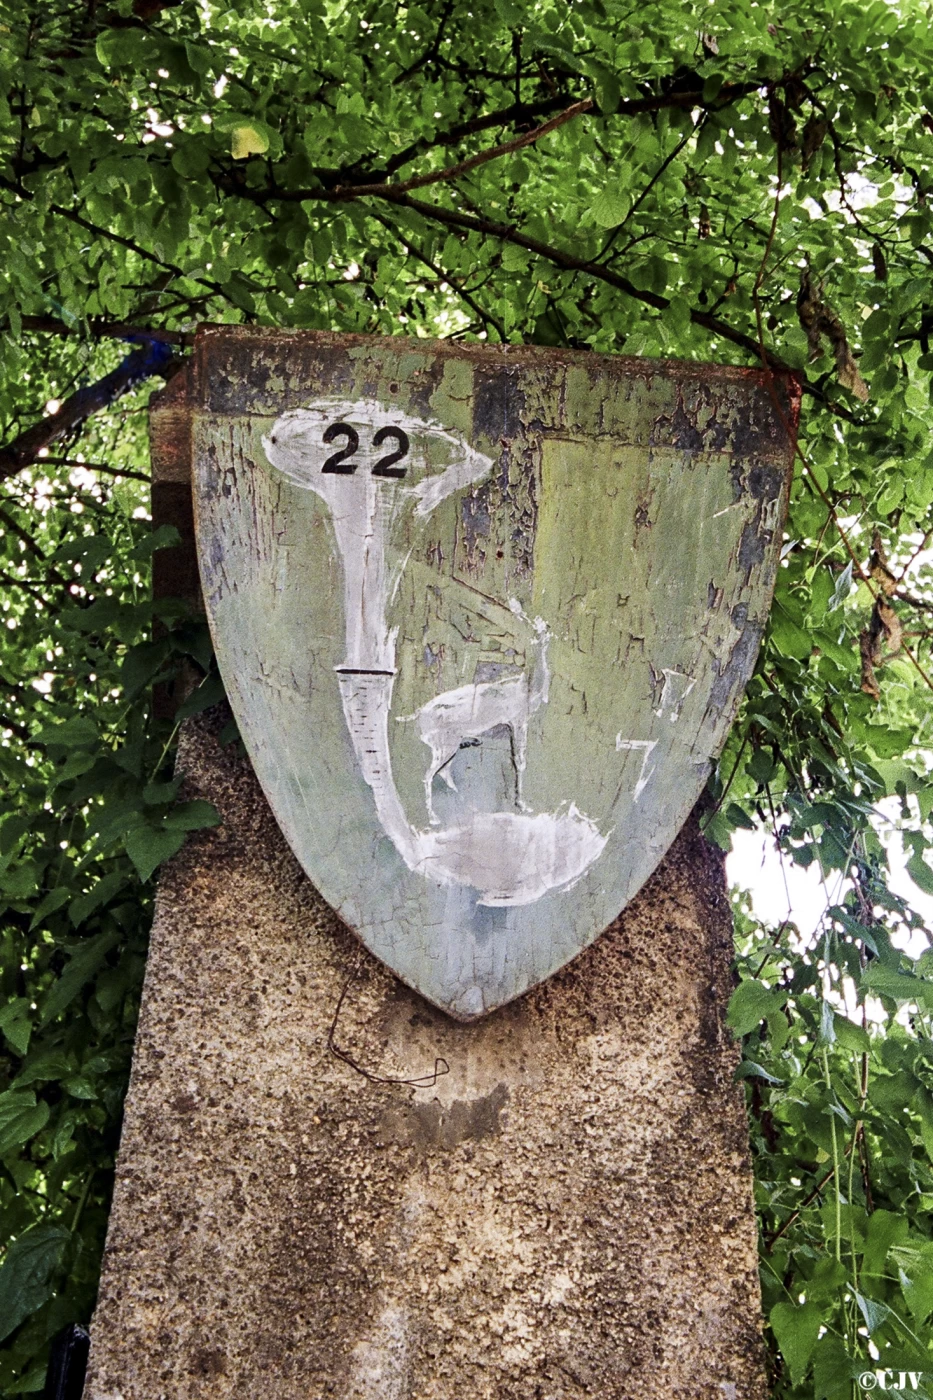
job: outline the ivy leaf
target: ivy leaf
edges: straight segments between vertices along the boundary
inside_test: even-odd
[[[181,847],[184,841],[185,828],[156,828],[147,824],[132,828],[124,838],[124,846],[141,879],[146,882],[160,864],[175,854]]]
[[[787,1364],[793,1385],[799,1385],[806,1374],[822,1323],[822,1311],[816,1303],[809,1302],[799,1305],[788,1302],[780,1302],[770,1310],[769,1320],[783,1358]]]

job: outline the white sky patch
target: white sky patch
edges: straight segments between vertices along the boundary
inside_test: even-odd
[[[825,883],[817,861],[805,869],[780,853],[770,832],[739,830],[733,834],[733,849],[726,859],[729,882],[749,892],[754,916],[775,929],[786,919],[797,925],[803,941],[812,943],[828,905],[841,902],[852,883],[834,874]],[[897,825],[900,803],[894,799],[880,804],[876,829],[887,849],[890,867],[890,889],[906,900],[923,919],[928,930],[933,931],[933,898],[922,892],[907,873],[903,843]],[[923,930],[917,930],[908,936],[895,932],[892,941],[913,957],[918,957],[931,945]]]
[[[841,902],[852,883],[835,873],[825,882],[817,862],[804,869],[779,852],[771,832],[739,830],[733,834],[733,849],[726,857],[728,882],[749,893],[753,915],[774,930],[786,920],[794,923],[799,931],[798,950],[809,945],[819,958],[818,929],[828,906]],[[906,858],[898,825],[900,805],[896,798],[879,804],[879,817],[874,825],[888,852],[890,890],[904,898],[923,919],[928,932],[933,930],[933,898],[923,893],[906,872]],[[863,1014],[852,979],[845,977],[841,988],[830,986],[824,976],[824,995],[852,1020],[859,1022]],[[932,945],[923,928],[908,934],[904,929],[892,933],[892,942],[915,959]],[[869,996],[864,1001],[868,1022],[882,1025],[888,1017],[879,999]],[[907,1020],[909,1007],[901,1005],[897,1019]]]

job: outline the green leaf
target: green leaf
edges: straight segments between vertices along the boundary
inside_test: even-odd
[[[842,1339],[828,1332],[818,1339],[812,1354],[813,1374],[815,1393],[823,1400],[853,1400],[853,1385],[852,1381],[853,1365]],[[864,1369],[859,1364],[857,1369]]]
[[[31,1004],[29,997],[17,997],[0,1010],[0,1027],[6,1039],[17,1055],[23,1058],[27,1053],[32,1031]]]
[[[51,1297],[55,1272],[59,1267],[70,1233],[64,1226],[53,1222],[40,1222],[21,1234],[9,1245],[0,1268],[0,1342],[4,1341],[33,1313]]]
[[[131,552],[131,557],[138,560],[145,560],[150,558],[156,551],[168,548],[179,547],[183,542],[176,526],[166,524],[154,529],[144,536]]]
[[[222,678],[215,672],[208,675],[198,687],[178,709],[176,717],[181,720],[191,717],[220,702],[226,696]]]
[[[621,94],[619,81],[615,74],[605,65],[590,57],[581,60],[581,67],[595,82],[597,102],[602,116],[611,115],[618,110]]]
[[[771,1084],[778,1085],[783,1083],[784,1081],[770,1073],[767,1069],[753,1061],[745,1059],[739,1064],[734,1076],[738,1080],[749,1078],[760,1078]]]
[[[37,1394],[45,1391],[48,1365],[44,1362],[43,1362],[29,1370],[22,1378],[17,1378],[15,1383],[16,1395],[26,1395]]]
[[[907,973],[898,972],[894,969],[875,962],[866,969],[861,978],[861,987],[877,995],[885,996],[898,1001],[914,1001],[927,1008],[933,1009],[933,983]]]
[[[270,140],[267,128],[261,123],[253,121],[245,121],[231,127],[230,134],[231,153],[234,160],[246,159],[253,155],[262,155],[269,150]]]
[[[145,70],[149,64],[158,59],[158,42],[140,29],[132,28],[106,28],[98,37],[96,43],[96,51],[98,59],[103,66],[134,66]]]
[[[61,1081],[62,1088],[73,1097],[83,1100],[95,1100],[98,1096],[97,1091],[93,1085],[85,1076],[75,1075]]]
[[[157,781],[148,783],[143,790],[143,801],[148,805],[163,805],[175,801],[183,779],[181,775],[170,780],[162,782]]]
[[[173,830],[190,831],[217,826],[221,819],[214,805],[201,799],[197,799],[179,804],[167,813],[163,822],[163,828]]]
[[[46,997],[40,1014],[40,1024],[44,1026],[64,1011],[83,988],[94,976],[111,950],[120,941],[119,929],[110,929],[84,941],[72,949],[69,960],[58,980],[54,983]]]
[[[887,1274],[887,1260],[889,1252],[892,1248],[902,1244],[907,1240],[909,1231],[909,1222],[904,1216],[885,1209],[875,1209],[868,1220],[867,1231],[860,1275],[864,1282],[871,1275],[882,1276]]]
[[[14,851],[25,833],[29,830],[30,824],[28,817],[21,813],[12,813],[4,818],[0,827],[0,853],[7,855]]]
[[[522,7],[513,0],[494,0],[495,9],[500,19],[511,28],[517,28],[525,22],[527,17]]]
[[[725,815],[732,827],[737,828],[754,831],[756,828],[755,823],[742,808],[733,802],[730,802],[725,811]]]
[[[183,177],[197,177],[207,170],[211,161],[211,150],[204,136],[199,134],[182,142],[172,155],[172,167]]]
[[[865,1321],[866,1326],[870,1335],[881,1328],[890,1315],[890,1309],[884,1304],[868,1297],[850,1286],[850,1290],[854,1296]]]
[[[786,1002],[788,993],[784,991],[770,990],[754,979],[741,981],[733,993],[729,1003],[727,1021],[737,1036],[744,1036],[756,1028],[769,1014],[782,1008]]]
[[[35,736],[36,742],[52,747],[74,748],[97,744],[99,740],[99,729],[90,716],[82,715],[68,720],[63,723],[47,725],[40,729]]]
[[[834,1022],[835,1038],[844,1049],[856,1053],[866,1053],[870,1050],[871,1042],[868,1033],[861,1027],[839,1013],[835,1013],[833,1018]]]
[[[10,1089],[0,1094],[0,1158],[29,1140],[45,1126],[49,1117],[49,1105],[43,1101],[37,1103],[35,1092],[18,1089]]]
[[[33,1051],[21,1069],[14,1082],[14,1087],[21,1088],[34,1083],[59,1080],[74,1071],[75,1065],[66,1053],[59,1049],[37,1048],[33,1046]]]
[[[906,870],[909,876],[924,894],[933,895],[933,869],[921,854],[915,854],[906,861]]]
[[[851,560],[839,575],[828,605],[828,611],[832,612],[841,606],[850,596],[853,586],[853,563]]]
[[[69,908],[69,917],[73,925],[77,926],[85,922],[91,914],[114,897],[126,883],[126,874],[118,870],[110,873],[98,880],[89,892],[73,900]]]
[[[926,1272],[915,1278],[911,1278],[903,1287],[903,1292],[915,1324],[922,1325],[926,1323],[933,1309],[933,1267]]]
[[[624,192],[607,188],[595,199],[591,207],[592,218],[600,226],[607,229],[616,227],[623,222],[630,208],[630,200]]]
[[[124,836],[124,846],[142,881],[148,881],[157,867],[176,853],[184,842],[185,828],[157,828],[147,825],[135,827]]]
[[[788,1302],[779,1302],[770,1311],[769,1320],[781,1353],[790,1373],[792,1384],[799,1385],[806,1375],[823,1319],[820,1307],[815,1303],[809,1302],[799,1305]]]
[[[775,644],[784,655],[793,659],[804,659],[810,656],[813,645],[810,635],[793,620],[784,604],[779,599],[775,601],[770,623],[770,633]]]

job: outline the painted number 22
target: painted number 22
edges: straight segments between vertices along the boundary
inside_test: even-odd
[[[359,435],[353,427],[343,422],[337,422],[328,426],[323,435],[323,442],[330,444],[340,437],[346,438],[347,445],[327,458],[322,467],[322,473],[354,474],[359,464],[351,460],[359,447]],[[380,458],[372,468],[372,475],[379,477],[401,478],[406,475],[407,468],[393,465],[407,455],[410,445],[408,436],[400,427],[384,426],[376,431],[372,440],[373,446],[379,447],[389,439],[394,439],[397,444],[396,450]]]

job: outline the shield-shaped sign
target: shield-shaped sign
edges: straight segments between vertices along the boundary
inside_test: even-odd
[[[313,883],[364,943],[409,985],[458,1018],[470,1020],[515,997],[568,962],[611,922],[660,862],[706,782],[755,661],[778,566],[798,406],[795,381],[747,370],[604,357],[576,352],[308,333],[220,329],[201,333],[196,358],[194,444],[197,532],[204,593],[221,671],[251,761],[284,833]]]

